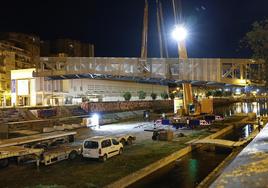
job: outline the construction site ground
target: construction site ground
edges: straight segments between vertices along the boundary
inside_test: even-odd
[[[156,161],[168,155],[185,147],[190,140],[204,137],[212,133],[206,129],[201,129],[191,130],[187,129],[183,130],[177,130],[174,134],[184,133],[185,137],[179,137],[175,136],[174,140],[170,142],[162,141],[155,141],[151,140],[152,132],[143,131],[147,128],[153,127],[153,122],[132,121],[132,122],[117,123],[103,126],[93,129],[87,128],[77,129],[76,143],[81,143],[86,138],[97,135],[113,135],[126,133],[133,134],[137,138],[133,145],[124,147],[123,155],[114,157],[103,163],[96,160],[84,159],[80,157],[73,161],[65,161],[49,166],[40,166],[38,170],[34,164],[19,166],[14,164],[5,169],[0,169],[0,177],[1,187],[41,187],[45,186],[60,187],[102,187],[133,172],[146,166],[151,163]],[[218,123],[217,125],[211,126],[217,129],[224,128],[224,123]],[[238,121],[241,117],[235,117],[232,119],[226,121]]]

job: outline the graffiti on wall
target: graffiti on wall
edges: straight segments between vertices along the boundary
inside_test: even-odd
[[[156,109],[164,109],[173,108],[173,100],[163,100],[159,101],[130,101],[110,102],[84,102],[81,104],[81,108],[87,112],[111,112],[130,111],[137,110]]]

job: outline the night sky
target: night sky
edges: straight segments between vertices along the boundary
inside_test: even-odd
[[[96,56],[131,57],[140,57],[141,37],[143,17],[144,0],[74,0],[70,1],[54,0],[10,0],[1,2],[0,9],[0,31],[12,31],[38,34],[44,40],[59,38],[71,38],[95,44]],[[190,36],[187,41],[188,57],[250,57],[250,51],[239,49],[239,42],[245,34],[251,28],[251,24],[255,21],[262,20],[268,17],[268,0],[182,0],[183,17],[190,31]],[[149,57],[159,57],[159,50],[157,30],[155,0],[149,0],[149,45]],[[177,57],[176,43],[170,38],[170,33],[174,25],[173,14],[171,4],[171,0],[162,0],[164,8],[164,16],[166,27],[169,51],[172,57]]]

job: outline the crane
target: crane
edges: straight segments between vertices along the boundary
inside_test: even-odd
[[[139,66],[140,71],[144,73],[145,74],[149,72],[149,70],[146,65],[148,52],[147,53],[148,46],[147,48],[148,36],[148,0],[145,0],[144,12],[143,25],[142,39],[141,54]]]

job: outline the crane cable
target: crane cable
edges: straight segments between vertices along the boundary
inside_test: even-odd
[[[182,5],[181,0],[172,0],[173,11],[175,23],[176,26],[177,24],[182,22]]]
[[[164,41],[165,53],[167,58],[169,58],[169,55],[167,45],[166,33],[164,20],[163,15],[163,10],[161,0],[159,3],[160,15],[160,19],[163,35]]]
[[[146,0],[145,1],[144,13],[143,24],[142,40],[141,56],[142,59],[147,59],[147,49],[148,45],[147,47],[148,39],[148,1]]]
[[[157,21],[158,35],[159,39],[159,43],[160,57],[163,58],[163,43],[162,39],[161,24],[161,20],[159,11],[160,7],[159,0],[156,0],[156,11]]]

